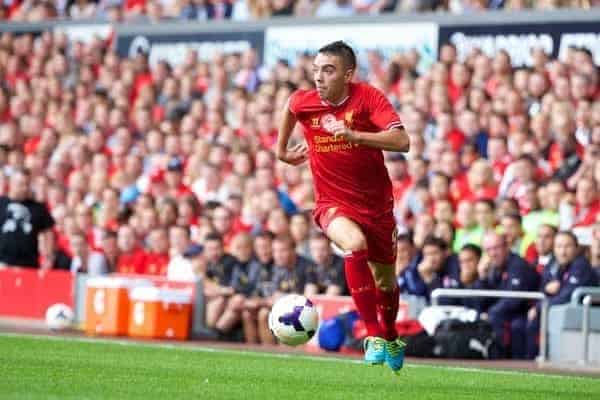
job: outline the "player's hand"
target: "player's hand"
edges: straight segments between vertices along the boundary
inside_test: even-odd
[[[345,125],[345,122],[337,120],[329,123],[324,127],[327,131],[333,134],[336,139],[340,137],[345,139],[346,141],[351,143],[355,143],[359,141],[359,137],[355,132]]]
[[[277,155],[279,160],[292,165],[298,165],[304,162],[308,159],[308,146],[304,143],[300,143],[286,150],[285,153]]]
[[[560,289],[560,281],[556,280],[554,280],[545,285],[545,292],[550,295],[556,295]]]

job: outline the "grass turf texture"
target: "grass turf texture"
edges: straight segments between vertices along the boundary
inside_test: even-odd
[[[400,376],[393,375],[387,367],[365,365],[353,360],[206,349],[207,348],[74,340],[58,338],[0,335],[0,399],[142,399],[146,400],[205,399],[361,399],[475,399],[479,400],[496,399],[600,399],[600,379],[544,375],[521,372],[499,371],[417,365],[406,365]]]

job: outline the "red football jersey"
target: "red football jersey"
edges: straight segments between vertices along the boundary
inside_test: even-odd
[[[316,90],[298,90],[290,96],[289,108],[302,126],[309,149],[310,162],[315,188],[315,196],[317,207],[346,206],[360,213],[377,214],[391,210],[393,206],[392,185],[385,165],[382,151],[369,147],[350,143],[341,138],[336,138],[323,127],[333,119],[343,120],[350,129],[365,132],[378,132],[402,126],[400,118],[383,93],[366,83],[350,83],[348,96],[335,106],[321,99]]]

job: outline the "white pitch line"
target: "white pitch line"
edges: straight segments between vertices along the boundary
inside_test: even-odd
[[[0,337],[27,338],[68,342],[72,341],[84,343],[96,343],[148,348],[157,348],[196,351],[206,353],[217,353],[253,356],[254,357],[274,358],[283,359],[297,359],[322,362],[333,362],[353,364],[362,364],[362,360],[351,359],[336,357],[327,357],[290,353],[275,353],[246,350],[223,349],[199,346],[193,346],[184,344],[160,343],[144,343],[132,341],[115,339],[72,337],[57,336],[34,334],[20,334],[4,332],[0,332]],[[410,369],[426,369],[428,368],[471,373],[500,374],[498,375],[520,376],[524,375],[545,378],[555,378],[571,380],[597,380],[594,377],[537,373],[520,370],[516,371],[501,369],[448,366],[449,365],[418,364],[410,363],[403,367]]]

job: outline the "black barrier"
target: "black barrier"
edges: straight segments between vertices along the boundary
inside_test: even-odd
[[[531,50],[538,47],[544,49],[546,53],[561,59],[570,46],[588,48],[594,56],[595,63],[600,65],[600,22],[573,22],[571,23],[502,24],[460,25],[447,26],[441,25],[439,29],[439,39],[438,43],[440,47],[446,43],[452,43],[456,46],[459,59],[463,59],[474,48],[481,48],[486,55],[493,55],[499,50],[504,49],[510,54],[513,65],[517,67],[532,65]]]
[[[116,42],[116,49],[118,54],[123,57],[130,57],[141,51],[149,54],[149,60],[152,65],[161,60],[166,60],[175,66],[183,61],[186,53],[190,49],[196,49],[201,60],[209,60],[215,52],[221,52],[225,54],[238,53],[252,47],[258,52],[258,59],[262,61],[264,48],[264,30],[256,31],[214,32],[197,32],[170,34],[118,34]]]

